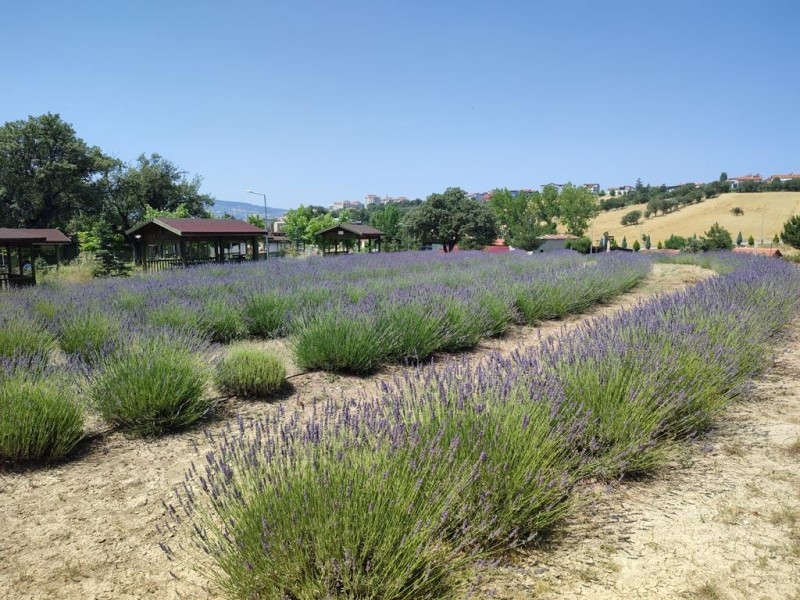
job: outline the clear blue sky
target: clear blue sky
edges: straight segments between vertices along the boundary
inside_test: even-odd
[[[204,180],[203,191],[224,200],[261,201],[242,191],[249,188],[267,193],[271,207],[361,199],[369,193],[422,197],[452,185],[479,192],[496,187],[532,187],[552,181],[597,182],[603,187],[633,183],[637,177],[654,184],[715,179],[723,169],[730,175],[800,171],[800,4],[797,0],[723,1],[714,0],[571,2],[431,0],[212,1],[139,0],[135,2],[31,0],[4,3],[0,41],[0,122],[59,112],[84,140],[125,161],[139,154],[157,152]]]

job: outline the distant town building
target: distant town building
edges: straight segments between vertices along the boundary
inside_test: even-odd
[[[582,186],[594,194],[599,194],[600,190],[600,185],[597,183],[586,183]]]
[[[628,185],[624,186],[618,187],[610,187],[606,190],[610,195],[613,191],[618,195],[624,195],[633,191],[635,187]]]
[[[744,184],[749,182],[756,183],[762,183],[762,179],[759,173],[755,174],[756,175],[750,174],[743,176],[733,177],[726,179],[730,184],[732,189],[737,189]]]
[[[338,201],[333,203],[331,207],[332,210],[358,209],[364,208],[364,205],[359,201]]]
[[[800,173],[789,173],[787,174],[779,174],[773,175],[768,178],[768,181],[773,181],[778,180],[784,182],[794,180],[800,180]]]
[[[554,183],[548,183],[540,186],[543,192],[547,187],[552,187],[556,188],[556,189],[559,194],[563,190],[564,184]]]

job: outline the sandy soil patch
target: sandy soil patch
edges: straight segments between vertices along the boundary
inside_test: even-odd
[[[183,564],[169,563],[157,545],[162,538],[155,530],[164,518],[163,502],[170,500],[172,487],[180,482],[194,455],[193,444],[205,444],[203,432],[197,430],[153,440],[131,439],[119,433],[100,436],[85,445],[83,454],[64,464],[46,469],[0,473],[0,598],[91,598],[96,599],[171,598],[211,598],[216,596],[203,577]],[[293,388],[277,402],[231,403],[227,419],[238,413],[246,417],[260,417],[282,405],[289,411],[311,406],[314,400],[371,393],[378,383],[405,367],[391,367],[370,378],[351,378],[319,373],[301,374],[291,379]],[[686,265],[655,265],[651,275],[639,288],[616,303],[598,308],[593,314],[605,314],[625,308],[658,292],[674,291],[710,275],[708,271]],[[584,321],[589,315],[535,328],[515,328],[505,338],[487,341],[469,355],[478,361],[494,351],[509,352],[521,345],[535,342],[540,336]],[[268,344],[291,358],[283,341]],[[223,427],[225,417],[209,424],[211,430]],[[439,361],[453,360],[442,356]]]

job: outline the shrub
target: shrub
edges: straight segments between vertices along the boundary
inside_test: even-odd
[[[641,246],[638,240],[635,240],[633,244],[632,249],[635,252],[639,252],[641,248]]]
[[[662,250],[663,249],[663,245],[661,241],[659,240],[657,244],[657,248],[658,250]]]
[[[581,237],[574,240],[567,240],[565,243],[565,249],[569,249],[573,250],[582,254],[588,254],[592,246],[592,242],[590,238],[586,237]]]
[[[730,250],[733,246],[733,241],[729,231],[717,223],[714,223],[705,234],[705,248],[711,250],[717,249],[724,250]]]
[[[673,234],[666,240],[664,244],[664,248],[668,249],[672,249],[681,250],[686,246],[688,242],[687,238]]]
[[[752,234],[748,237],[748,246],[753,247],[755,244],[755,240]]]
[[[0,358],[21,358],[30,362],[39,362],[46,363],[51,351],[56,348],[56,343],[52,334],[36,321],[13,316],[0,320]]]
[[[800,215],[795,215],[784,223],[783,230],[780,236],[783,241],[793,247],[793,248],[800,249]]]
[[[63,351],[68,354],[76,354],[83,360],[91,363],[96,362],[106,354],[113,352],[117,344],[120,333],[120,325],[107,314],[96,312],[84,312],[64,316],[58,326],[59,334],[59,343]]]
[[[631,225],[636,225],[642,217],[642,211],[638,210],[633,210],[624,215],[621,220],[621,224],[624,226]]]
[[[99,412],[105,420],[137,435],[158,435],[170,430],[182,428],[193,424],[208,415],[214,407],[215,401],[207,395],[206,390],[209,380],[207,368],[198,355],[193,341],[185,339],[171,339],[164,335],[154,335],[135,341],[132,345],[108,360],[99,373],[95,375],[90,386],[90,396]]]
[[[223,392],[242,397],[264,397],[274,393],[285,383],[286,371],[281,360],[275,356],[259,350],[250,348],[238,348],[230,350],[217,366],[215,381],[218,388]]]
[[[216,299],[209,302],[200,310],[198,329],[212,341],[220,343],[228,343],[245,335],[247,329],[237,306],[220,299]]]
[[[16,373],[5,379],[0,379],[0,460],[19,462],[59,459],[69,454],[83,437],[84,416],[81,407],[74,401],[71,388],[61,381],[44,379],[41,375]]]
[[[730,211],[731,214],[735,216],[741,216],[745,213],[741,207],[733,207]]]
[[[277,294],[266,293],[251,296],[244,303],[244,318],[248,331],[252,336],[264,339],[283,337],[288,333],[289,325],[289,319],[288,314],[293,304],[288,297]]]
[[[447,325],[446,315],[441,306],[433,303],[424,303],[409,302],[389,305],[384,311],[379,327],[385,330],[388,337],[395,341],[392,359],[402,361],[421,361],[438,351],[442,349]]]
[[[374,314],[359,313],[354,309],[345,314],[345,309],[338,307],[317,312],[305,317],[294,327],[296,331],[292,342],[298,367],[305,370],[319,369],[328,371],[361,374],[370,373],[386,362],[396,353],[393,340]]]

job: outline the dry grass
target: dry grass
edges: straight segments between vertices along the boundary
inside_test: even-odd
[[[646,205],[636,205],[601,213],[591,225],[591,233],[596,240],[606,230],[620,241],[625,236],[630,244],[636,239],[641,240],[642,234],[649,234],[654,248],[658,241],[663,241],[673,234],[686,237],[696,234],[701,237],[715,221],[729,230],[733,238],[741,231],[745,241],[751,234],[757,240],[761,238],[762,216],[765,245],[769,246],[775,234],[780,233],[786,220],[794,214],[800,214],[800,192],[767,192],[747,194],[725,194],[713,199],[706,200],[702,203],[683,208],[667,215],[642,220],[639,225],[621,226],[620,219],[631,210],[646,210]],[[741,207],[745,213],[741,216],[733,216],[730,211],[735,207]],[[781,244],[781,252],[790,247]]]

